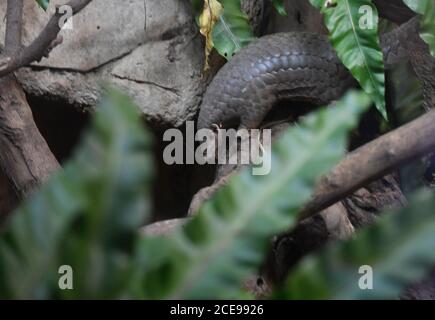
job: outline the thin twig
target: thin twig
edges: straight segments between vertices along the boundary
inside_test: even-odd
[[[39,61],[46,54],[47,50],[56,40],[61,29],[60,23],[59,22],[62,16],[57,7],[56,12],[52,17],[36,39],[27,47],[20,50],[18,54],[14,55],[8,63],[0,67],[0,78],[14,71],[35,61]],[[72,0],[66,5],[72,8],[73,15],[75,15],[88,5],[93,0]]]

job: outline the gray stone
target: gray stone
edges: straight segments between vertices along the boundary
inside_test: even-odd
[[[19,80],[28,94],[32,96],[42,96],[46,99],[60,100],[84,110],[91,108],[97,103],[102,91],[100,86],[102,82],[121,88],[131,96],[141,109],[146,119],[158,125],[180,126],[196,114],[205,85],[202,75],[203,59],[202,39],[195,25],[189,2],[182,0],[131,0],[127,1],[109,0],[94,0],[82,11],[72,19],[73,29],[60,31],[64,41],[51,52],[49,57],[29,67],[20,69],[17,74]],[[25,24],[24,41],[27,45],[36,37],[54,11],[54,4],[63,4],[67,1],[54,1],[46,13],[37,6],[34,1],[25,1]],[[0,5],[0,15],[4,15],[7,5],[3,1]],[[0,35],[4,35],[4,24],[0,28]]]

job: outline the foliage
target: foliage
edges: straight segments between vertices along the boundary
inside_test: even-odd
[[[356,126],[358,115],[369,106],[369,98],[363,94],[350,93],[335,107],[325,109],[307,117],[300,125],[289,130],[274,146],[271,165],[272,171],[266,176],[253,176],[249,168],[231,180],[213,199],[202,208],[195,219],[185,228],[168,237],[144,240],[144,252],[148,253],[143,259],[148,262],[148,270],[144,275],[143,283],[147,298],[236,298],[241,286],[241,281],[256,269],[261,262],[270,237],[294,224],[296,215],[299,209],[310,196],[312,187],[318,177],[338,161],[345,151],[347,131]]]
[[[48,8],[49,2],[51,0],[36,0],[36,1],[41,8],[45,10]]]
[[[385,78],[382,52],[380,46],[378,34],[378,17],[376,8],[371,2],[371,0],[347,0],[337,1],[335,6],[327,6],[328,0],[310,0],[311,3],[323,13],[326,25],[330,33],[331,42],[343,64],[347,67],[366,93],[371,96],[381,114],[387,119],[385,103]],[[365,18],[360,10],[364,7],[371,8],[372,16],[369,12]]]
[[[326,25],[330,32],[330,39],[339,57],[359,83],[365,92],[372,98],[381,114],[387,119],[387,115],[385,103],[385,80],[383,58],[378,35],[378,17],[376,8],[370,0],[346,0],[334,2],[327,0],[310,0],[311,3],[323,13]],[[207,57],[213,46],[225,58],[229,59],[241,49],[254,39],[247,15],[242,12],[240,0],[221,0],[223,9],[216,24],[212,27],[212,42],[207,41],[206,49]],[[273,4],[280,14],[286,14],[282,0],[272,0]],[[364,12],[360,12],[361,8],[369,8],[371,12],[365,13],[367,17],[363,17]],[[207,5],[209,0],[204,0]]]
[[[319,254],[307,257],[291,274],[287,285],[281,294],[287,298],[298,299],[394,299],[398,297],[407,284],[421,280],[435,263],[435,253],[433,249],[435,245],[435,215],[433,209],[435,205],[435,193],[427,191],[422,191],[415,196],[411,205],[397,212],[386,214],[376,225],[357,234],[356,238],[343,244],[334,244],[329,246]],[[359,271],[360,266],[370,266],[373,271],[373,290],[361,290],[358,286],[361,275]]]
[[[254,40],[254,37],[247,16],[240,8],[240,0],[235,1],[233,0],[221,0],[224,7],[223,13],[220,18],[213,31],[213,38],[218,52],[226,58],[229,59],[242,48]]]
[[[339,159],[345,150],[346,134],[356,123],[358,116],[370,102],[364,94],[351,93],[336,107],[328,108],[310,116],[299,126],[292,128],[275,146],[272,159],[272,173],[267,176],[252,176],[246,171],[232,181],[216,198],[209,202],[186,228],[167,238],[143,238],[137,231],[145,216],[150,178],[149,140],[143,133],[136,111],[124,96],[110,91],[96,115],[93,126],[73,160],[40,191],[15,213],[6,230],[0,237],[0,298],[84,298],[215,297],[240,297],[238,290],[242,281],[261,261],[269,236],[284,229],[293,223],[298,209],[309,196],[316,178]],[[58,268],[62,265],[71,265],[74,271],[74,290],[60,291],[57,286]]]
[[[233,179],[211,201],[204,205],[192,221],[168,237],[144,237],[137,230],[146,218],[150,180],[150,141],[143,131],[137,112],[127,98],[110,90],[94,119],[92,128],[72,161],[16,212],[0,238],[0,298],[7,298],[246,298],[241,283],[260,265],[271,236],[294,225],[297,212],[309,197],[316,179],[336,162],[345,150],[347,132],[356,125],[358,117],[371,101],[365,94],[351,92],[333,107],[324,109],[305,118],[301,124],[286,132],[273,148],[270,175],[254,177],[247,169]],[[291,298],[395,298],[405,284],[421,278],[435,260],[432,248],[435,244],[435,217],[430,209],[435,207],[435,196],[423,192],[410,207],[396,214],[387,215],[376,227],[359,233],[356,239],[344,244],[332,245],[318,255],[307,257],[292,274],[280,297]],[[358,268],[362,265],[370,265],[374,271],[374,291],[363,291],[358,288]],[[58,287],[58,267],[69,264],[74,272],[74,290],[61,291]]]
[[[254,37],[250,26],[248,17],[241,9],[241,0],[220,0],[223,6],[223,11],[217,23],[213,29],[213,41],[218,52],[227,59],[231,59],[234,54],[254,40]]]
[[[283,1],[284,0],[271,0],[275,8],[278,12],[280,14],[284,16],[287,16],[287,13],[284,6]]]
[[[4,232],[0,234],[0,298],[244,298],[240,285],[262,262],[270,237],[295,225],[297,212],[309,198],[316,179],[331,167],[345,153],[346,135],[356,124],[358,117],[370,102],[366,94],[353,92],[345,96],[335,107],[327,108],[309,116],[286,133],[273,148],[270,175],[253,177],[248,168],[233,179],[216,196],[203,206],[191,222],[168,237],[145,237],[137,231],[147,218],[152,167],[149,136],[143,131],[137,110],[124,95],[109,90],[96,115],[91,128],[72,161],[16,212]],[[330,245],[318,254],[307,257],[291,274],[279,297],[288,298],[395,298],[407,283],[421,278],[435,261],[432,248],[435,244],[435,218],[431,209],[435,207],[435,195],[426,192],[418,194],[410,207],[386,216],[374,227],[359,233],[355,239],[345,243]],[[386,118],[384,96],[385,91],[382,53],[379,46],[376,10],[370,0],[310,0],[324,15],[332,43],[340,58]],[[227,59],[254,39],[247,16],[240,10],[240,0],[210,0],[223,5],[222,12],[204,12],[201,23],[207,37],[207,55],[213,46]],[[403,0],[414,10],[422,15],[422,37],[434,52],[434,5],[427,0]],[[61,291],[58,287],[60,265],[71,265],[74,271],[74,290]],[[362,265],[370,265],[374,271],[374,290],[360,290],[358,268]],[[362,5],[371,6],[374,14],[373,28],[364,29],[359,26]],[[281,0],[271,0],[280,14],[286,14]],[[46,11],[49,0],[37,0],[38,4]],[[202,2],[195,0],[196,8]]]
[[[58,297],[93,298],[121,298],[127,291],[130,281],[132,264],[131,253],[134,248],[135,232],[144,221],[147,210],[151,163],[149,155],[150,141],[143,131],[137,109],[131,105],[125,97],[110,90],[108,96],[102,103],[94,120],[92,128],[72,161],[66,166],[64,170],[51,179],[39,192],[14,214],[12,220],[0,239],[0,298],[36,298],[40,299]],[[57,291],[58,269],[61,265],[70,265],[75,272],[74,283],[74,291]]]
[[[213,48],[217,50],[219,54],[229,60],[241,49],[247,45],[255,39],[249,21],[249,17],[241,9],[241,0],[204,0],[203,9],[198,22],[202,33],[206,39],[206,62],[205,69],[209,69],[208,58]],[[282,0],[271,0],[274,6],[281,15],[286,15],[286,13]],[[192,5],[197,12],[200,5],[198,0],[191,0]]]
[[[429,45],[432,54],[435,58],[435,2],[432,0],[404,0],[404,3],[417,13],[422,14],[421,23],[421,27],[420,34],[423,40]]]

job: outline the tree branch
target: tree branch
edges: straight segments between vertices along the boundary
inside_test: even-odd
[[[432,110],[413,121],[397,129],[374,140],[348,154],[330,173],[320,179],[311,200],[301,211],[301,217],[306,217],[316,213],[330,206],[371,182],[380,178],[395,169],[434,150],[435,146],[435,110]]]
[[[27,102],[25,94],[23,90],[13,75],[11,75],[0,79],[0,170],[6,175],[12,189],[16,194],[19,200],[27,198],[34,190],[48,179],[52,173],[57,171],[60,167],[58,162],[50,150],[46,142],[40,133],[34,121],[31,109]]]
[[[320,179],[315,188],[312,198],[300,212],[301,218],[305,218],[321,211],[352,194],[352,193],[403,165],[428,153],[432,152],[435,148],[435,128],[435,110],[432,110],[413,121],[364,145],[350,153],[328,174]],[[194,214],[204,202],[208,200],[222,187],[226,184],[228,177],[225,179],[217,182],[211,186],[200,190],[193,198],[189,211],[190,215]]]
[[[62,16],[57,6],[56,11],[39,35],[29,46],[22,49],[19,53],[14,56],[9,56],[9,61],[0,66],[0,77],[3,77],[16,70],[33,62],[41,59],[45,55],[47,50],[52,44],[56,42],[57,36],[61,29],[59,22]],[[85,7],[93,0],[72,0],[66,5],[71,7],[74,15],[81,11]]]
[[[190,221],[191,221],[191,218],[187,217],[189,218],[180,218],[174,219],[155,222],[146,226],[141,229],[141,233],[146,236],[150,237],[159,236],[167,236],[171,234],[178,228],[186,224]]]
[[[7,5],[7,20],[5,38],[5,51],[7,55],[12,55],[20,50],[22,42],[22,24],[23,4],[23,0],[8,0]]]

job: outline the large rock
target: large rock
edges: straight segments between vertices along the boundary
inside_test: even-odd
[[[202,79],[203,53],[202,42],[194,21],[189,2],[182,0],[131,0],[127,1],[109,0],[94,0],[83,11],[73,18],[73,29],[60,31],[65,41],[51,52],[49,58],[33,64],[30,68],[23,68],[16,74],[27,93],[33,96],[42,96],[47,99],[65,101],[82,109],[87,109],[95,105],[101,94],[100,84],[102,81],[119,87],[129,93],[140,107],[145,117],[156,124],[179,126],[196,114],[205,85]],[[67,1],[53,1],[47,13],[42,10],[32,1],[25,1],[25,23],[24,42],[28,44],[34,39],[53,13],[55,4],[61,4]],[[6,0],[0,3],[0,16],[4,16],[6,8]],[[4,35],[4,23],[0,28],[0,35]]]

